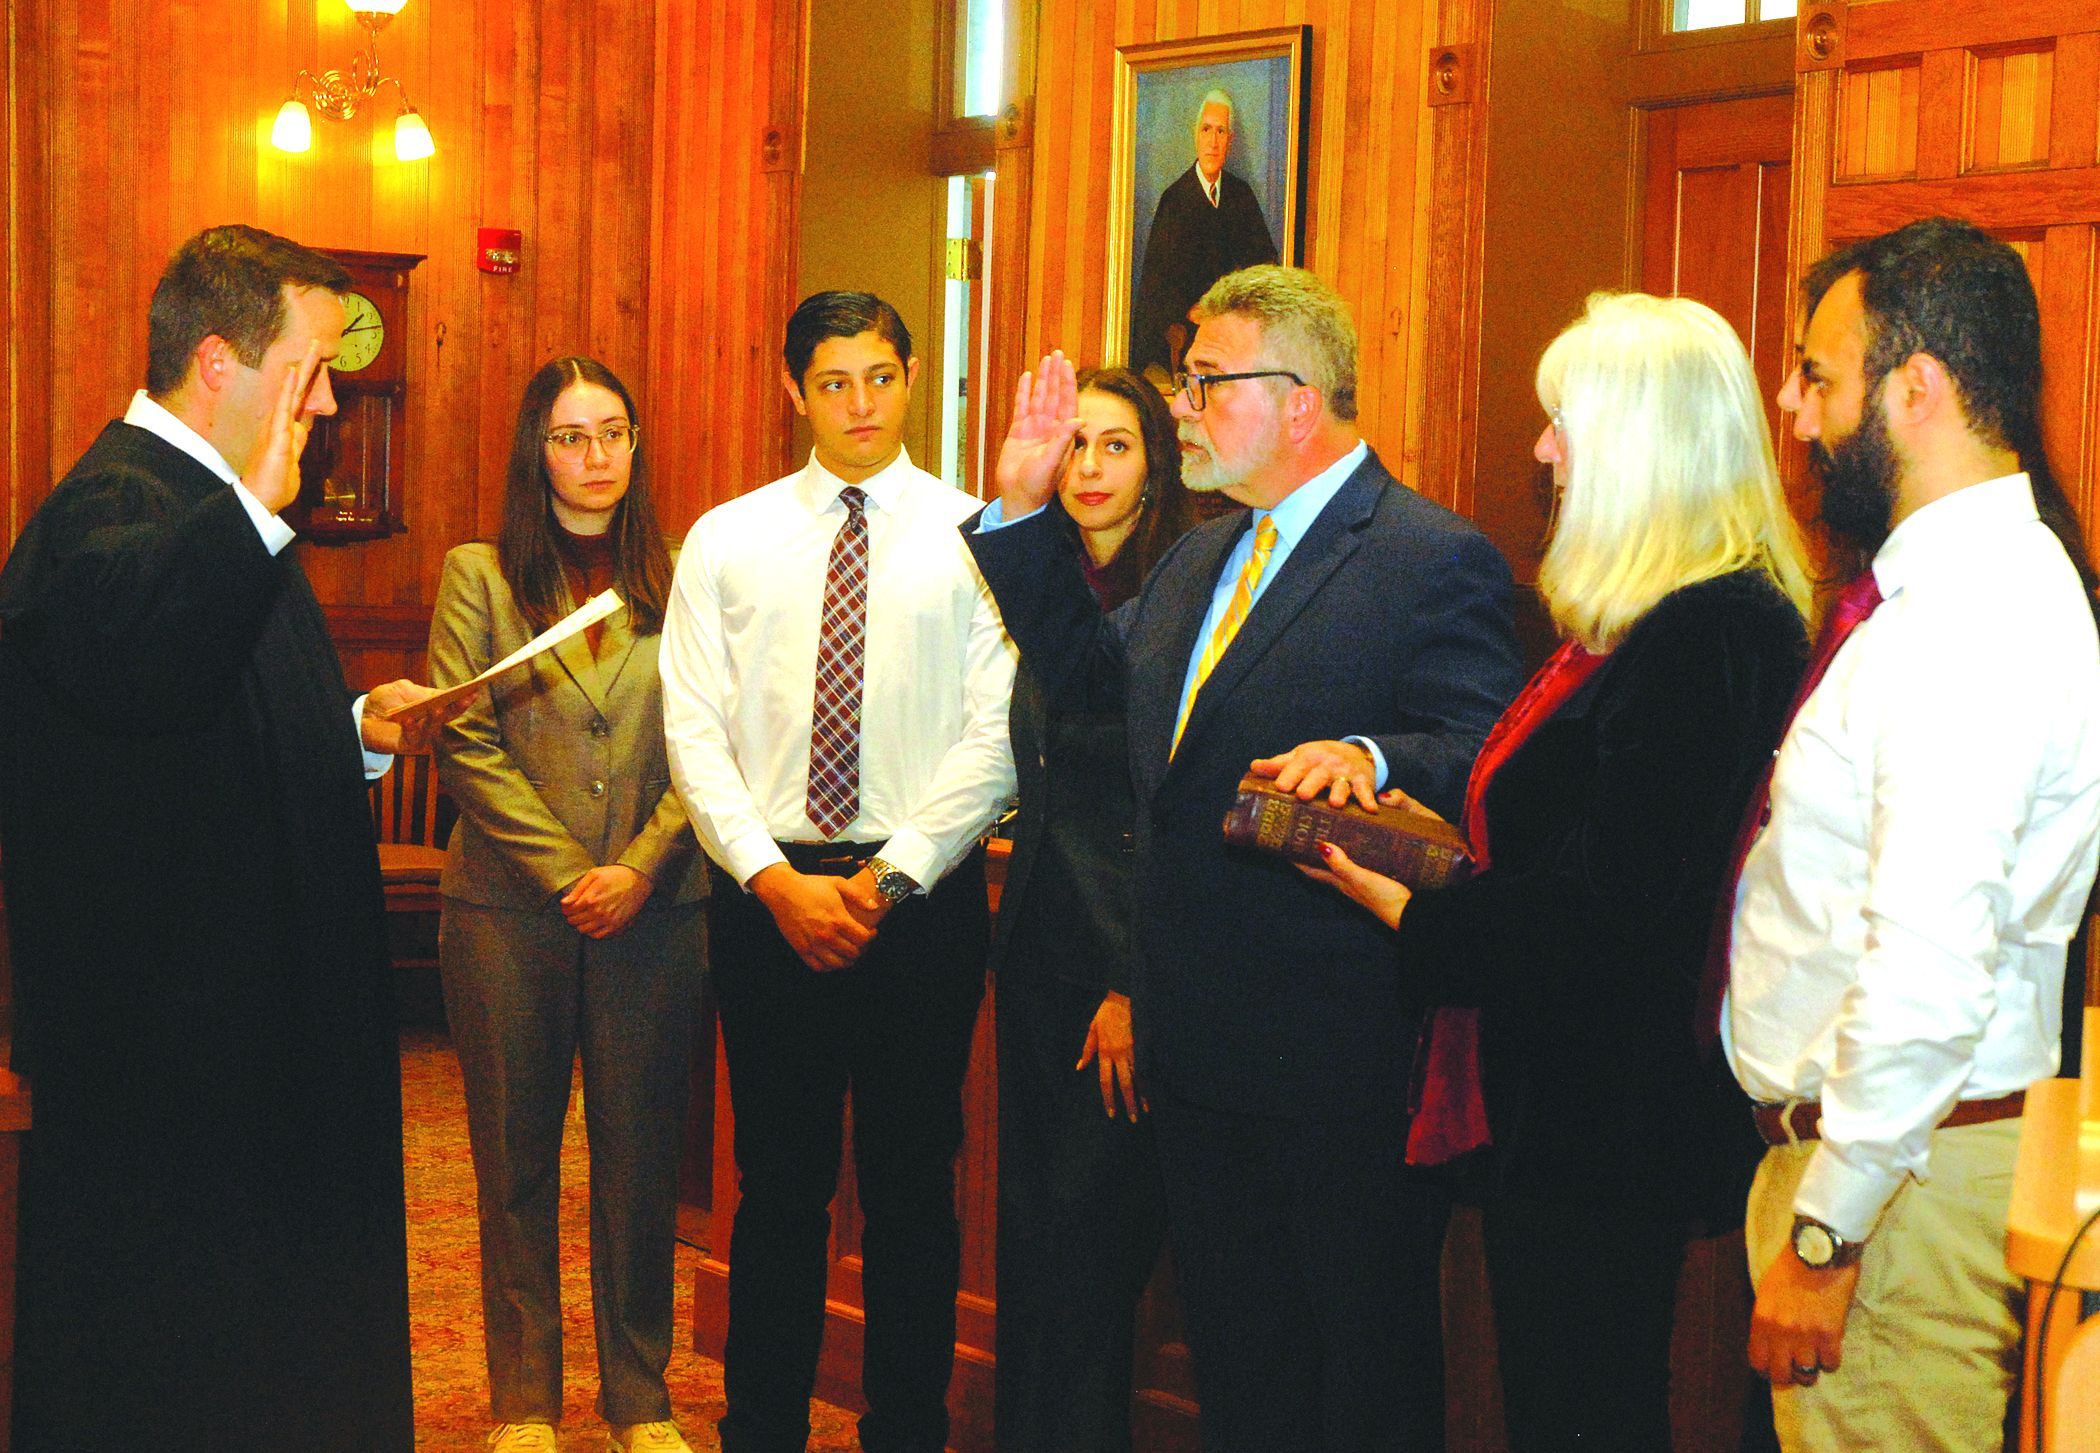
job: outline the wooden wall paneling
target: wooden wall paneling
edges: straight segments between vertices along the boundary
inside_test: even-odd
[[[2100,30],[2062,37],[2058,44],[2059,82],[2053,93],[2049,163],[2052,168],[2065,169],[2093,164],[2100,144]]]
[[[427,118],[440,150],[423,164],[392,159],[392,89],[347,125],[316,118],[313,150],[290,157],[268,145],[268,127],[297,70],[346,66],[365,35],[337,0],[19,0],[11,9],[8,388],[12,414],[2,527],[10,541],[29,511],[143,379],[146,301],[172,246],[204,225],[244,219],[317,245],[428,253],[412,290],[408,324],[413,386],[407,424],[407,535],[359,546],[301,549],[324,605],[428,607],[445,549],[496,529],[516,398],[530,368],[557,351],[593,352],[627,377],[644,407],[684,397],[685,428],[649,430],[667,485],[666,519],[682,526],[711,498],[716,474],[748,483],[777,474],[779,405],[754,330],[772,338],[785,311],[769,288],[778,229],[792,218],[792,168],[761,186],[757,118],[770,117],[776,8],[711,0],[594,0],[584,18],[556,5],[416,0],[379,37],[381,61]],[[677,11],[696,83],[683,111],[676,163],[688,209],[654,211],[657,14]],[[734,220],[704,269],[686,271],[668,292],[651,286],[655,231],[668,226],[691,240]],[[507,278],[473,269],[473,228],[485,222],[524,230],[523,269]],[[652,337],[651,309],[661,294],[696,320],[678,347]],[[733,386],[749,408],[692,400],[687,364],[708,388]],[[708,447],[726,431],[737,462]],[[799,54],[785,73],[799,86]]]
[[[52,247],[49,187],[54,48],[48,35],[50,0],[16,0],[7,7],[7,205],[0,219],[9,287],[3,318],[8,438],[0,449],[0,544],[10,544],[50,488],[54,399],[60,391],[50,334]]]
[[[1887,0],[1842,8],[1844,86],[1849,100],[1860,70],[1918,57],[1933,82],[1932,112],[1962,116],[1965,175],[1955,179],[1942,164],[1923,168],[1918,179],[1864,179],[1832,185],[1823,166],[1834,128],[1818,103],[1834,73],[1826,69],[1803,74],[1795,140],[1796,275],[1831,242],[1860,239],[1936,213],[1966,217],[2020,247],[2034,277],[2042,309],[2045,358],[2044,429],[2053,465],[2092,537],[2094,474],[2100,467],[2100,331],[2094,318],[2096,228],[2100,228],[2100,167],[2094,164],[2100,105],[2100,40],[2091,6],[2028,0],[1983,5],[1970,0]],[[1948,81],[1959,74],[1963,90],[1950,99]]]
[[[1474,423],[1477,411],[1481,249],[1486,201],[1485,148],[1490,79],[1478,64],[1487,42],[1494,0],[1438,0],[1436,34],[1429,61],[1431,89],[1431,206],[1428,235],[1421,241],[1427,252],[1425,301],[1428,311],[1422,397],[1420,475],[1413,483],[1425,494],[1467,515],[1473,512]],[[1439,67],[1448,67],[1463,93],[1440,105],[1434,90]]]
[[[1844,53],[1847,64],[1885,56],[1922,53],[1945,48],[1972,48],[2014,44],[2047,36],[2069,36],[2094,29],[2092,0],[1935,0],[1921,5],[1915,0],[1884,0],[1880,3],[1856,3],[1846,7]]]
[[[569,12],[560,0],[538,0],[539,17],[531,32],[537,47],[536,86],[528,93],[521,85],[517,101],[530,107],[531,185],[530,227],[537,239],[529,356],[520,362],[528,369],[579,344],[585,278],[579,264],[586,240],[581,234],[591,218],[581,195],[580,172],[587,152],[575,112],[580,98],[588,96],[594,79],[585,68],[586,27],[546,22]]]
[[[1962,168],[1963,104],[1967,70],[1965,53],[1942,51],[1926,55],[1920,69],[1917,144],[1915,174],[1922,178],[1935,179],[1955,176]]]
[[[2100,416],[2086,406],[2100,374],[2100,310],[2096,310],[2096,227],[2088,222],[2049,228],[2034,277],[2043,325],[2044,444],[2075,513],[2092,528],[2096,477],[2091,463],[2100,431]]]

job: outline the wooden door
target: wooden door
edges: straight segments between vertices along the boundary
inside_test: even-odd
[[[1774,398],[1791,366],[1789,250],[1793,100],[1791,93],[1658,107],[1645,115],[1641,220],[1641,287],[1651,293],[1691,297],[1715,309],[1735,328],[1749,351],[1784,465],[1789,452]]]

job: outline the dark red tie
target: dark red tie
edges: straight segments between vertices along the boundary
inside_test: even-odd
[[[806,804],[807,816],[827,840],[852,823],[859,810],[858,776],[868,581],[868,536],[862,489],[848,485],[839,496],[848,513],[833,542],[826,576],[815,675],[815,689]]]
[[[1766,763],[1740,823],[1716,916],[1694,1026],[1702,1050],[1711,1050],[1719,1039],[1721,1007],[1727,986],[1734,911],[1740,877],[1752,845],[1769,818],[1771,786],[1778,752],[1776,747]],[[1883,601],[1873,570],[1868,567],[1840,593],[1822,627],[1814,651],[1786,717],[1786,727],[1778,739],[1783,743],[1792,723],[1825,674],[1843,642]]]

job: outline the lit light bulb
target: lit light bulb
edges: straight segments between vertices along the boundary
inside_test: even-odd
[[[312,147],[312,133],[310,113],[303,102],[294,97],[284,102],[276,116],[271,133],[272,144],[279,150],[292,153],[304,153]]]
[[[373,13],[391,15],[399,13],[405,4],[405,0],[346,0],[349,9],[355,13]]]
[[[398,116],[395,125],[395,150],[397,158],[402,161],[414,161],[426,159],[435,153],[434,142],[426,125],[414,107],[408,105]]]

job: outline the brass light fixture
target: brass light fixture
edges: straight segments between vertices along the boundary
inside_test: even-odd
[[[401,81],[380,72],[376,36],[404,6],[406,0],[345,0],[368,36],[365,52],[354,58],[347,75],[332,68],[317,76],[302,68],[288,98],[279,109],[271,133],[272,144],[284,152],[305,152],[312,145],[311,107],[332,121],[348,121],[356,115],[360,105],[374,100],[382,87],[393,85],[402,106],[395,120],[395,156],[402,161],[423,160],[434,154],[434,144],[426,124],[407,98]]]

